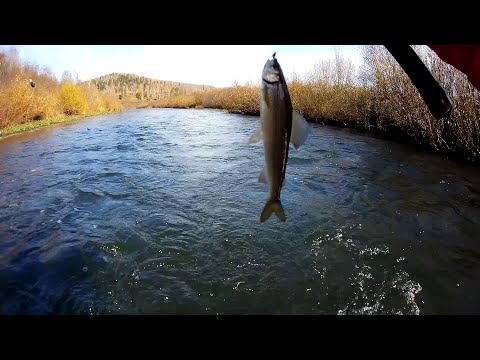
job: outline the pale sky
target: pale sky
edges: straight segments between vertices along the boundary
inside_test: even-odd
[[[130,73],[155,79],[216,86],[216,87],[231,86],[234,80],[242,84],[248,81],[256,83],[260,78],[265,61],[275,52],[284,73],[288,78],[293,72],[304,74],[312,70],[317,61],[332,58],[336,47],[343,56],[351,59],[357,69],[361,62],[360,46],[346,45],[337,46],[325,45],[29,45],[7,46],[0,45],[0,50],[16,47],[22,60],[50,68],[60,80],[63,70],[69,70],[73,73],[77,73],[81,81],[112,73]]]

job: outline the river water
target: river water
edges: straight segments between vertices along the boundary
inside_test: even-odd
[[[264,163],[262,144],[248,145],[248,139],[259,125],[259,117],[235,115],[216,110],[138,109],[51,126],[0,139],[0,314],[465,314],[480,313],[480,170],[411,147],[346,130],[312,124],[306,144],[298,150],[291,149],[282,201],[288,219],[283,224],[273,216],[263,225],[258,220],[268,195],[268,187],[256,181]]]

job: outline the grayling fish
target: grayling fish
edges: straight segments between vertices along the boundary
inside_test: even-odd
[[[284,182],[290,141],[297,150],[305,141],[308,135],[309,126],[305,119],[293,109],[287,86],[283,73],[274,53],[271,60],[267,60],[262,73],[262,80],[260,96],[260,114],[262,125],[250,139],[248,143],[256,143],[263,138],[264,144],[265,161],[266,165],[259,177],[259,182],[270,184],[270,195],[261,213],[260,220],[263,224],[274,211],[279,220],[286,221],[286,216],[280,200],[280,194]]]

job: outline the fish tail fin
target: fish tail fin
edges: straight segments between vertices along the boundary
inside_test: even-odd
[[[276,198],[275,198],[268,200],[264,207],[260,217],[260,220],[262,223],[269,219],[272,213],[274,212],[277,217],[280,221],[285,222],[286,220],[286,216],[282,205],[280,199]]]

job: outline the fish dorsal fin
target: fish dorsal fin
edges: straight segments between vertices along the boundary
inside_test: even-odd
[[[262,140],[263,136],[263,132],[261,126],[260,128],[256,130],[254,134],[250,137],[248,143],[251,144],[257,143]]]
[[[309,126],[307,122],[303,116],[296,111],[294,109],[292,112],[292,131],[290,140],[293,145],[297,149],[302,145],[303,145],[305,141],[308,136],[309,130]]]

